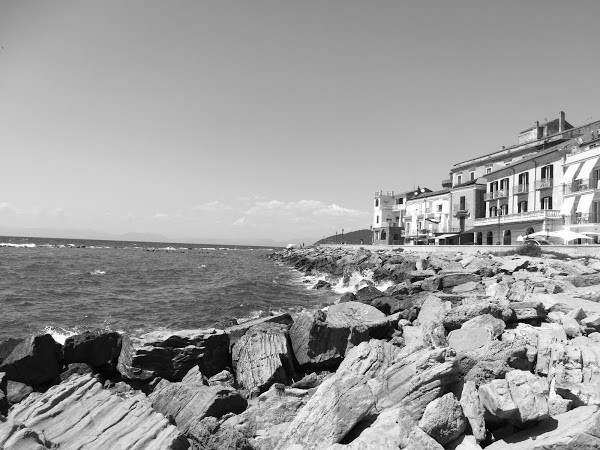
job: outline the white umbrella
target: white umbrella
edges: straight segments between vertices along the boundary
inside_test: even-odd
[[[519,242],[524,241],[524,237],[521,235],[517,237],[516,240],[517,241]]]
[[[550,236],[552,232],[545,230],[544,230],[526,235],[526,238],[538,236]]]
[[[548,236],[556,237],[564,239],[566,241],[564,242],[569,241],[577,239],[594,239],[590,237],[583,234],[574,232],[569,230],[564,229],[562,230],[554,231],[548,233]]]

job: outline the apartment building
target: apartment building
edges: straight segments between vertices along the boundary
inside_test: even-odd
[[[590,235],[597,243],[600,233],[600,120],[576,128],[565,120],[565,113],[561,111],[557,118],[543,124],[535,121],[534,126],[519,133],[516,145],[455,164],[450,171],[450,179],[442,182],[443,191],[417,193],[403,197],[402,207],[397,206],[399,214],[390,216],[390,223],[396,225],[399,241],[380,239],[378,243],[409,243],[480,244],[514,244],[520,236],[543,230],[552,231],[565,228]],[[385,216],[376,209],[375,215]]]
[[[430,189],[420,187],[414,190],[400,193],[392,191],[376,191],[374,197],[374,209],[372,226],[373,236],[373,244],[384,244],[397,245],[405,243],[405,232],[404,219],[406,212],[406,206],[408,199],[420,194],[431,192]]]

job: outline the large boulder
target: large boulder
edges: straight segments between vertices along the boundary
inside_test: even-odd
[[[519,321],[543,320],[546,316],[546,312],[542,303],[540,302],[511,302],[510,307],[514,313],[514,320]]]
[[[433,295],[428,295],[422,304],[418,315],[416,324],[424,324],[430,322],[442,324],[445,316],[451,308],[451,303],[448,301],[444,301],[438,297]]]
[[[487,446],[485,450],[550,450],[593,449],[600,448],[600,413],[595,405],[578,408],[560,415],[544,420],[536,426],[529,428]]]
[[[253,327],[244,334],[234,345],[232,349],[232,359],[237,381],[244,389],[251,390],[257,387],[261,392],[267,389],[275,382],[289,384],[293,375],[293,356],[289,339],[287,326],[275,323],[263,323]]]
[[[162,381],[148,397],[154,409],[164,415],[172,417],[177,427],[185,433],[196,422],[206,417],[213,417],[220,418],[224,415],[230,413],[239,414],[247,408],[247,400],[235,389],[224,386],[208,386],[200,384],[188,384],[179,382],[171,383]]]
[[[391,334],[397,325],[398,318],[394,316],[387,317],[374,307],[357,302],[347,302],[331,306],[327,312],[319,311],[299,314],[289,332],[295,357],[303,370],[325,370],[335,368],[340,364],[348,349],[373,337],[378,338],[384,338]]]
[[[252,446],[246,437],[239,431],[231,427],[221,424],[219,420],[213,417],[206,417],[199,421],[195,421],[193,425],[187,432],[187,436],[192,445],[192,450],[198,449],[207,450],[254,450],[254,446]]]
[[[484,302],[478,301],[480,302],[457,306],[447,311],[443,319],[443,324],[449,331],[461,328],[462,324],[476,317],[484,314],[488,314],[498,319],[505,321],[511,320],[512,312],[507,302]]]
[[[422,429],[430,436],[441,444],[446,444],[452,441],[461,435],[464,431],[466,427],[466,421],[460,404],[452,393],[447,394],[434,400],[428,404],[418,425]]]
[[[454,287],[469,282],[480,282],[482,277],[469,271],[452,271],[449,273],[445,273],[441,272],[437,275],[441,275],[442,285],[444,290],[453,288]]]
[[[473,435],[478,442],[484,441],[486,437],[486,429],[484,417],[484,410],[481,404],[477,388],[473,381],[466,381],[463,386],[460,401],[463,412],[471,427]]]
[[[451,331],[448,335],[448,345],[453,348],[458,352],[464,351],[480,347],[489,342],[496,340],[503,332],[506,325],[502,320],[496,318],[489,314],[485,314],[475,317],[462,324],[462,328]]]
[[[547,398],[544,394],[543,381],[531,373],[526,371],[514,370],[506,374],[506,378],[494,380],[479,387],[479,395],[482,406],[493,416],[501,420],[507,421],[515,425],[521,425],[542,420],[549,417],[549,412]]]
[[[13,407],[9,415],[9,421],[0,425],[0,447],[7,448],[3,442],[8,441],[19,429],[28,428],[57,447],[69,449],[79,448],[100,449],[110,449],[181,450],[189,448],[189,443],[177,428],[169,423],[164,416],[155,412],[145,399],[143,393],[124,399],[105,390],[97,381],[88,375],[71,377],[68,381],[51,388],[43,394],[34,394]],[[26,445],[18,448],[45,448]]]
[[[181,381],[188,371],[197,364],[203,374],[210,377],[225,369],[229,362],[229,338],[223,330],[209,329],[207,330],[184,330],[173,333],[167,332],[150,332],[138,338],[125,335],[123,339],[122,347],[117,366],[118,371],[126,378],[146,380],[156,377],[161,377],[171,381]]]
[[[17,345],[6,359],[0,365],[0,372],[5,372],[7,380],[17,381],[32,386],[51,384],[59,382],[60,378],[62,351],[61,345],[55,342],[50,334],[43,334],[45,335],[32,336],[24,340]]]
[[[286,325],[289,328],[294,321],[289,313],[278,314],[259,318],[243,322],[243,323],[231,326],[225,329],[225,332],[229,338],[231,348],[250,328],[263,323],[277,323]]]
[[[65,342],[63,350],[64,354],[64,360],[66,364],[77,363],[87,363],[94,367],[99,367],[109,363],[116,363],[121,350],[122,336],[117,332],[87,332],[67,338]]]
[[[357,291],[355,295],[356,297],[356,301],[367,304],[369,304],[373,299],[384,296],[385,294],[374,286],[365,286]]]

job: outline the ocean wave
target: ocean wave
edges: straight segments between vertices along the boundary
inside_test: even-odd
[[[57,343],[64,345],[67,338],[79,334],[80,332],[79,328],[75,327],[70,329],[60,327],[48,326],[43,329],[43,333],[50,334]]]
[[[101,275],[105,275],[106,273],[105,271],[98,269],[96,269],[91,271],[90,270],[89,274],[94,276]]]
[[[16,244],[14,243],[0,243],[0,247],[4,247],[21,248],[33,248],[37,247],[37,245],[33,243]]]

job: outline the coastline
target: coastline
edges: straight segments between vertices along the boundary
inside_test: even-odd
[[[60,346],[48,334],[0,345],[0,414],[0,444],[7,450],[34,440],[42,448],[74,446],[93,435],[93,449],[108,445],[143,445],[147,448],[253,448],[262,449],[313,448],[502,448],[518,439],[522,448],[575,443],[589,436],[588,432],[600,421],[600,282],[600,258],[574,258],[548,253],[539,255],[439,252],[426,253],[392,249],[322,247],[292,248],[268,256],[313,278],[316,288],[328,290],[334,285],[347,289],[338,301],[315,310],[273,315],[216,329],[151,332],[138,337],[99,331],[70,337]],[[130,417],[131,411],[147,418],[117,440],[72,418],[92,414],[120,429],[118,415]],[[58,432],[66,427],[79,427],[79,434]],[[89,403],[71,401],[78,396],[91,399]],[[556,430],[549,432],[547,423],[555,423]],[[50,417],[42,405],[52,405]]]

